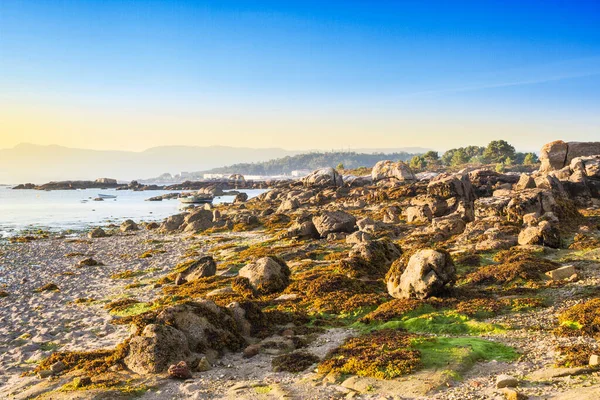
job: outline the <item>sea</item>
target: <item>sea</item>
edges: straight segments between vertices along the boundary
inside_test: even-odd
[[[41,231],[60,232],[80,231],[95,226],[102,226],[110,224],[119,224],[128,218],[138,222],[160,221],[169,216],[182,211],[185,207],[176,199],[157,201],[145,201],[149,198],[173,192],[164,190],[144,191],[138,191],[107,189],[63,190],[50,191],[30,190],[13,190],[11,186],[0,186],[0,239],[31,232]],[[247,193],[250,198],[257,196],[267,190],[261,189],[238,190]],[[214,198],[213,204],[233,201],[234,196],[223,196]],[[102,201],[93,201],[99,194],[116,195],[116,199],[106,199]]]

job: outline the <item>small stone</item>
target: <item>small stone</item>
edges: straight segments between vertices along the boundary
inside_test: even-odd
[[[66,365],[61,361],[58,361],[56,362],[50,366],[50,371],[53,373],[59,373],[65,370],[66,369]]]
[[[499,388],[505,388],[516,387],[518,384],[518,379],[512,376],[504,374],[500,375],[496,378],[496,387]]]
[[[575,268],[574,266],[570,265],[566,266],[564,266],[554,270],[548,272],[545,274],[553,280],[561,280],[570,278],[570,277],[576,273]]]
[[[246,347],[243,352],[243,357],[246,358],[251,358],[259,354],[260,350],[260,345],[254,344]]]
[[[592,354],[590,357],[589,361],[589,365],[593,367],[598,367],[600,364],[600,356],[596,354]]]
[[[192,375],[190,370],[185,361],[180,361],[179,363],[175,365],[171,365],[168,369],[168,373],[170,378],[177,379],[188,379],[192,378]]]
[[[198,363],[198,364],[196,367],[196,371],[201,372],[203,372],[208,371],[212,369],[212,367],[206,358],[207,357],[202,357]]]
[[[75,389],[80,388],[88,386],[92,384],[92,381],[90,377],[86,376],[81,376],[83,377],[77,377],[73,379],[72,384]]]
[[[504,388],[503,390],[504,396],[506,400],[525,400],[529,397],[528,396],[513,389],[508,388]]]
[[[52,371],[48,370],[42,370],[37,373],[38,378],[43,379],[50,377],[52,375]]]
[[[175,281],[175,285],[184,285],[182,284],[187,283],[187,281],[181,273],[179,273],[176,278]]]
[[[291,329],[286,329],[280,334],[285,337],[289,337],[294,336],[294,331]]]

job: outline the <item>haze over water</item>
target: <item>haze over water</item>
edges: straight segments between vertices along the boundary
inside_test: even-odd
[[[127,219],[132,219],[137,222],[146,221],[159,221],[171,215],[178,213],[181,209],[181,204],[177,199],[165,200],[156,202],[144,201],[148,198],[172,192],[163,190],[149,191],[138,191],[106,189],[66,190],[51,191],[29,190],[13,190],[7,186],[0,186],[0,237],[11,236],[16,234],[20,231],[28,229],[41,229],[54,231],[86,229],[90,226],[104,225],[110,223],[118,224]],[[99,193],[116,195],[117,199],[109,199],[102,201],[92,201]],[[233,201],[233,196],[215,197],[213,204]],[[265,191],[260,189],[243,190],[251,198]]]

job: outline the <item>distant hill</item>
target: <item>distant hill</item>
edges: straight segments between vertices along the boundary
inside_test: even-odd
[[[39,184],[50,181],[69,180],[91,180],[101,177],[107,177],[127,181],[158,176],[165,173],[179,174],[183,171],[205,171],[226,165],[245,165],[299,155],[303,151],[292,151],[279,148],[266,148],[258,149],[222,146],[199,147],[191,146],[166,146],[150,148],[142,152],[120,151],[105,151],[71,148],[56,145],[44,146],[29,144],[21,144],[9,149],[0,149],[0,184],[13,184],[29,182]],[[311,168],[316,165],[344,162],[351,165],[353,159],[347,153],[339,152],[346,155],[339,160],[331,158],[327,159],[311,156],[313,160],[302,167],[302,161],[294,162],[294,169]],[[276,171],[277,167],[262,169],[253,166],[248,168],[248,172],[262,170]],[[363,149],[362,153],[373,153],[378,149]],[[283,162],[280,171],[289,171]]]
[[[283,157],[263,162],[251,163],[241,163],[223,167],[211,169],[208,173],[220,173],[225,174],[232,173],[238,173],[248,175],[287,175],[296,170],[312,170],[324,167],[335,167],[342,163],[345,169],[352,169],[362,167],[371,167],[380,160],[399,160],[406,161],[413,157],[415,153],[402,152],[388,153],[375,153],[371,154],[352,152],[328,152],[324,153],[314,152],[309,153]]]
[[[0,183],[43,183],[54,180],[81,180],[107,177],[123,180],[129,180],[145,177],[156,176],[168,171],[173,172],[205,170],[233,163],[262,161],[285,156],[298,154],[298,151],[290,151],[278,148],[269,148],[259,149],[218,146],[205,147],[177,146],[154,147],[141,152],[119,151],[103,151],[69,148],[55,145],[43,146],[28,144],[21,144],[13,148],[0,150]]]

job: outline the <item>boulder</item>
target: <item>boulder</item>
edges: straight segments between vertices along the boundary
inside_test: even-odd
[[[88,235],[89,238],[101,238],[106,237],[108,236],[105,231],[101,228],[100,227],[96,227],[89,232]]]
[[[560,232],[556,226],[556,225],[548,221],[542,221],[536,226],[529,226],[525,228],[519,233],[518,240],[519,245],[539,245],[554,248],[559,248],[561,243]]]
[[[552,171],[560,170],[569,165],[573,159],[580,157],[600,155],[600,142],[570,142],[556,141],[544,145],[541,150],[540,155],[540,163],[541,161],[540,171],[542,174],[546,174]]]
[[[197,208],[184,217],[184,232],[200,232],[210,228],[213,226],[213,222],[214,216],[212,211],[201,208]]]
[[[432,232],[439,234],[446,238],[461,233],[465,230],[466,224],[459,213],[453,213],[448,215],[432,219],[431,228]]]
[[[373,182],[385,181],[402,182],[408,181],[412,182],[418,180],[411,169],[406,163],[399,161],[400,162],[395,162],[387,160],[383,160],[376,163],[372,170],[371,175]]]
[[[184,333],[173,327],[165,325],[155,324],[148,324],[140,334],[132,337],[129,343],[129,352],[124,361],[127,367],[131,370],[139,374],[150,374],[163,372],[172,363],[189,359],[191,355],[186,337]]]
[[[197,260],[190,263],[188,267],[183,271],[181,271],[180,276],[188,282],[204,278],[216,275],[217,266],[212,256],[204,256]]]
[[[239,272],[239,276],[247,278],[254,289],[260,292],[271,293],[283,290],[289,283],[290,270],[285,262],[279,258],[271,257],[263,257],[244,266]]]
[[[286,199],[281,203],[276,212],[279,213],[283,214],[289,211],[291,211],[300,207],[300,203],[297,199],[293,198],[294,199]]]
[[[428,222],[433,218],[433,214],[428,204],[420,206],[411,206],[406,208],[404,212],[408,223],[423,223]]]
[[[422,299],[439,293],[445,286],[454,282],[456,278],[456,271],[451,257],[447,252],[431,249],[422,249],[414,253],[409,259],[405,266],[403,264],[407,259],[402,258],[394,262],[386,278],[388,292],[392,297],[399,298],[415,298]]]
[[[246,202],[248,199],[248,194],[243,192],[241,192],[236,195],[234,199],[234,204],[240,204]]]
[[[181,213],[182,214],[177,214],[167,217],[163,222],[160,227],[160,231],[165,233],[174,232],[178,230],[184,222],[187,214]]]
[[[312,172],[301,180],[304,186],[311,187],[339,187],[343,186],[343,179],[341,175],[333,168],[322,168]]]
[[[515,185],[515,190],[521,190],[535,188],[536,184],[534,178],[529,175],[525,174],[521,174],[519,180]]]
[[[293,237],[305,239],[310,238],[318,238],[320,237],[319,233],[316,228],[312,221],[305,221],[301,223],[297,222],[287,229],[287,237]]]
[[[312,221],[318,232],[321,237],[325,237],[330,233],[344,232],[351,233],[356,230],[356,218],[350,214],[343,211],[326,211],[317,216],[313,217]]]
[[[127,232],[140,230],[138,226],[133,220],[129,219],[120,224],[120,231],[123,232]]]
[[[366,242],[370,240],[371,240],[371,235],[368,233],[360,231],[358,231],[348,235],[346,238],[346,243],[351,244],[356,244]]]
[[[456,174],[456,175],[444,173],[437,176],[430,181],[427,187],[427,194],[432,197],[439,199],[446,200],[452,198],[458,198],[466,202],[473,202],[475,199],[475,194],[468,175],[466,174]]]

